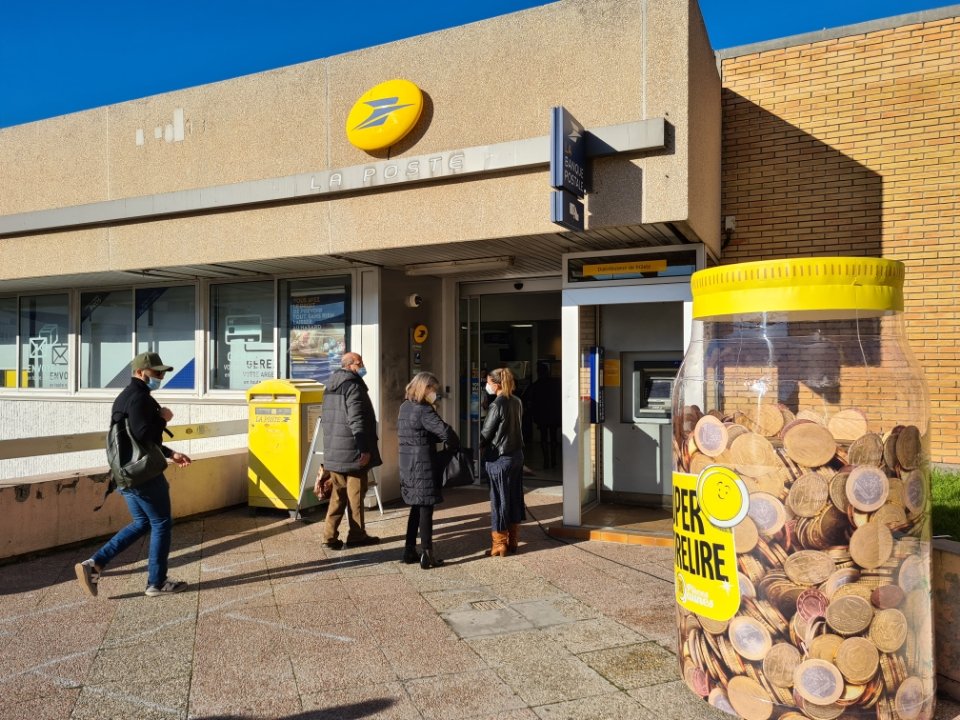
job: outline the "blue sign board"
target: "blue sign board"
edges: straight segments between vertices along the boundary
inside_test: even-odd
[[[565,190],[554,190],[552,195],[551,210],[551,221],[570,230],[579,231],[584,231],[584,203],[573,194]]]
[[[564,190],[580,198],[584,196],[588,187],[586,145],[586,130],[564,107],[553,107],[551,113],[551,148],[550,163],[551,187]]]
[[[590,406],[590,424],[602,424],[605,420],[604,395],[604,385],[603,378],[605,354],[605,348],[601,346],[590,346],[588,355]]]

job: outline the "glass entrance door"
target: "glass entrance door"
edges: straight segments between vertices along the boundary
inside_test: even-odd
[[[479,433],[485,414],[487,397],[484,390],[487,373],[495,368],[508,367],[513,373],[517,381],[516,393],[524,405],[525,472],[527,476],[560,482],[562,477],[560,436],[561,410],[560,354],[561,350],[560,296],[558,292],[514,293],[462,295],[459,306],[459,371],[460,423],[459,430],[464,446],[470,450],[474,459],[476,476],[480,478]]]

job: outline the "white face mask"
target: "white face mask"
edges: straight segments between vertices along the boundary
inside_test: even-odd
[[[432,405],[437,402],[437,393],[431,390],[425,397],[426,402]]]
[[[494,395],[498,392],[495,386],[488,382],[486,385],[486,390],[488,394]]]

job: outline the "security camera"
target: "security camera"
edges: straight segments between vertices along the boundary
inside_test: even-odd
[[[416,293],[407,296],[405,303],[407,307],[412,308],[416,308],[421,306],[423,302],[422,296]]]
[[[523,282],[514,282],[513,286],[515,290],[521,290],[524,286]]]

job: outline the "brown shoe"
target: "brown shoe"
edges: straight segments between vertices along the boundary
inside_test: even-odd
[[[508,542],[507,549],[510,554],[516,553],[518,549],[519,539],[519,530],[520,526],[519,523],[513,523],[508,526]]]
[[[489,552],[489,556],[506,556],[509,536],[507,532],[492,531],[492,546]]]

